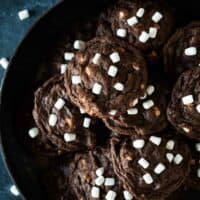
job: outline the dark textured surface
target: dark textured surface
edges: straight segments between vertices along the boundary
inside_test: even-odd
[[[38,18],[40,16],[57,2],[59,0],[4,0],[0,0],[0,22],[1,20],[0,27],[0,57],[4,57],[11,58],[14,53],[16,48],[28,30],[31,26]],[[4,165],[2,157],[0,157],[0,200],[6,200],[21,199],[20,197],[16,197],[12,195],[9,191],[12,182],[9,177]],[[30,10],[30,18],[20,22],[18,15],[18,11],[25,8]],[[3,77],[5,70],[0,66],[0,80]]]

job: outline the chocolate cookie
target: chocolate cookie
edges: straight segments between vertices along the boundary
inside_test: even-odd
[[[154,84],[150,83],[147,87],[145,94],[145,95],[135,100],[134,104],[123,114],[119,116],[115,117],[115,116],[107,118],[102,119],[108,127],[114,132],[118,134],[129,135],[145,135],[158,132],[165,128],[167,126],[166,111],[166,102],[165,97],[164,90],[162,87],[162,91],[158,84]]]
[[[127,44],[125,45],[111,38],[103,37],[101,38],[95,38],[87,43],[84,50],[80,50],[72,61],[68,66],[68,69],[65,74],[65,84],[67,91],[67,93],[73,103],[82,108],[91,116],[97,116],[101,118],[107,116],[111,116],[118,115],[125,112],[133,103],[135,99],[142,95],[146,87],[147,75],[146,63],[141,53]]]
[[[167,111],[168,118],[172,125],[181,133],[182,133],[191,138],[198,139],[200,139],[200,69],[199,67],[195,67],[185,72],[180,76],[173,89],[172,93],[171,100],[168,106]]]
[[[177,76],[181,74],[182,72],[187,70],[193,67],[199,66],[200,64],[200,38],[199,40],[200,34],[200,22],[193,22],[188,25],[184,27],[177,30],[175,34],[171,37],[167,43],[164,48],[164,60],[166,71],[170,73],[174,73]]]
[[[164,132],[159,136],[154,136],[154,135],[145,138],[141,136],[132,138],[113,138],[111,141],[111,156],[115,172],[129,191],[133,193],[137,200],[141,200],[145,199],[151,200],[164,199],[179,188],[185,180],[186,176],[189,174],[191,157],[189,149],[187,145],[180,140],[182,139],[176,139],[175,136],[168,136],[168,132]]]
[[[163,1],[158,1],[148,0],[144,1],[140,0],[132,1],[134,0],[120,0],[115,6],[108,9],[100,18],[100,24],[97,30],[97,35],[112,35],[124,40],[137,47],[144,51],[151,51],[157,49],[163,45],[170,35],[173,30],[174,23],[174,19],[171,10],[167,4]]]
[[[47,138],[55,145],[60,149],[66,151],[75,151],[82,150],[86,148],[92,148],[96,143],[96,135],[94,131],[95,127],[95,120],[86,115],[82,115],[83,110],[80,110],[69,101],[65,91],[64,84],[64,80],[62,76],[55,76],[49,80],[41,87],[35,92],[34,108],[33,113],[34,119],[42,134]]]
[[[118,200],[130,200],[134,197],[128,191],[124,190],[122,185],[115,174],[113,170],[112,164],[108,158],[108,153],[104,149],[98,148],[96,150],[88,152],[87,154],[77,154],[74,160],[69,167],[70,171],[69,184],[72,190],[72,192],[76,197],[78,199],[91,200],[95,199]]]

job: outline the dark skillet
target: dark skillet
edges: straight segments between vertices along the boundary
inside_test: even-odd
[[[23,103],[25,97],[38,86],[38,81],[36,81],[38,76],[40,63],[45,58],[47,50],[52,48],[53,40],[68,27],[70,28],[74,21],[92,18],[98,14],[112,0],[77,0],[69,1],[65,0],[57,5],[40,19],[33,27],[22,42],[13,57],[5,77],[1,95],[0,121],[1,141],[4,157],[8,170],[15,181],[22,194],[24,199],[31,200],[47,200],[44,188],[38,180],[38,176],[42,173],[40,168],[36,162],[35,164],[33,157],[19,141],[18,127],[16,122],[19,120],[20,108]],[[199,193],[194,193],[190,192],[187,199],[198,199]]]

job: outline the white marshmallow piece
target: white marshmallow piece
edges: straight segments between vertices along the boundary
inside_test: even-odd
[[[65,105],[65,101],[61,98],[59,98],[54,105],[54,106],[57,110],[61,110],[64,106]]]
[[[166,145],[166,149],[171,150],[173,150],[175,145],[175,141],[171,140],[169,140]]]
[[[133,100],[132,105],[132,106],[136,106],[137,105],[139,101],[137,97],[136,99]]]
[[[72,80],[72,84],[77,85],[81,83],[81,77],[78,75],[72,75],[71,80]]]
[[[91,196],[94,198],[99,198],[100,196],[100,188],[98,187],[92,187],[91,192]]]
[[[200,143],[196,143],[195,146],[197,152],[200,152]]]
[[[138,23],[138,20],[136,16],[134,16],[128,19],[127,20],[128,25],[131,26],[132,26]]]
[[[100,176],[95,179],[95,183],[98,187],[99,186],[103,185],[104,181],[105,180],[103,176]]]
[[[51,114],[49,117],[49,125],[53,127],[56,125],[58,119],[56,115],[55,114]]]
[[[200,105],[199,103],[196,107],[196,110],[199,114],[200,112]]]
[[[165,171],[166,168],[164,164],[160,163],[155,167],[154,171],[155,173],[155,174],[159,175],[160,174],[164,171]]]
[[[63,74],[66,72],[67,68],[67,64],[61,64],[60,69],[60,73]]]
[[[113,86],[117,91],[123,91],[124,89],[124,85],[122,83],[118,82]]]
[[[183,160],[183,156],[179,154],[177,154],[174,158],[174,163],[177,165],[181,164],[181,163]]]
[[[99,167],[96,171],[96,175],[98,176],[102,176],[104,173],[104,168],[102,166],[100,169]]]
[[[13,184],[10,188],[10,192],[15,196],[19,196],[20,194],[20,193],[16,186],[14,185]]]
[[[148,173],[147,173],[143,175],[143,180],[144,180],[147,185],[148,183],[148,185],[153,183],[153,179],[151,175]]]
[[[92,118],[85,117],[83,123],[83,127],[85,128],[89,128],[90,127],[91,119]]]
[[[67,61],[71,61],[73,59],[74,55],[74,53],[70,52],[65,52],[64,57],[65,60]]]
[[[158,146],[161,144],[162,139],[159,137],[155,136],[151,136],[149,139],[152,143]]]
[[[131,108],[127,110],[127,114],[130,115],[137,115],[138,113],[138,109],[136,108]]]
[[[109,111],[109,115],[113,116],[116,115],[117,111],[118,110],[116,110],[112,109],[114,110]]]
[[[138,162],[139,165],[145,169],[147,169],[149,167],[150,163],[144,158],[140,158],[140,160]]]
[[[18,14],[19,18],[21,21],[26,19],[30,17],[29,11],[26,9],[19,11]]]
[[[115,200],[116,196],[117,198],[117,193],[111,190],[109,190],[105,197],[106,200]]]
[[[113,63],[117,63],[120,62],[120,57],[118,52],[112,52],[114,53],[110,54],[110,59],[111,59]]]
[[[125,29],[120,29],[122,28],[118,29],[117,28],[116,34],[118,37],[125,38],[127,35],[127,30]]]
[[[125,200],[132,200],[133,199],[133,195],[129,192],[125,190],[124,192],[123,190],[123,196]]]
[[[98,83],[96,83],[93,85],[92,92],[93,93],[97,95],[100,95],[102,90],[102,85]]]
[[[101,54],[100,53],[96,53],[94,57],[93,58],[92,62],[94,63],[92,64],[97,64],[95,65],[99,64],[100,58],[101,58]]]
[[[182,102],[184,105],[188,105],[193,103],[194,101],[193,95],[189,95],[182,97]]]
[[[139,8],[136,14],[136,16],[140,18],[143,17],[144,13],[145,13],[145,9],[143,8]]]
[[[197,171],[197,177],[200,178],[200,168],[198,168]]]
[[[158,29],[154,27],[150,27],[149,30],[149,37],[153,39],[155,39],[157,35],[158,31]]]
[[[193,56],[197,55],[197,48],[195,47],[190,47],[186,48],[184,52],[186,56]]]
[[[112,65],[111,65],[108,70],[108,75],[112,77],[115,77],[117,75],[118,69],[116,66]]]
[[[143,101],[143,105],[142,103],[144,109],[147,110],[148,110],[154,106],[154,104],[153,100],[148,100],[144,102]]]
[[[9,60],[8,62],[7,58],[4,57],[0,59],[0,64],[4,69],[8,69],[7,68],[9,64]]]
[[[160,12],[156,11],[153,15],[152,17],[152,21],[156,23],[158,23],[163,17],[163,16]]]
[[[147,42],[149,38],[149,34],[147,32],[143,31],[142,31],[141,35],[139,37],[139,41],[143,43],[146,43]]]
[[[85,42],[81,40],[78,40],[74,41],[73,47],[75,48],[73,49],[80,50],[85,48]]]
[[[72,142],[76,140],[76,134],[70,133],[66,133],[65,132],[64,137],[65,142]]]
[[[155,89],[156,88],[152,85],[149,85],[146,90],[146,93],[150,96],[154,93]]]
[[[142,139],[137,139],[133,141],[133,147],[136,149],[142,149],[144,147],[145,143],[146,142]]]
[[[36,127],[32,128],[28,131],[29,136],[32,138],[36,138],[39,134],[39,129]]]
[[[115,179],[113,178],[105,178],[105,182],[104,185],[107,186],[114,186],[115,184]]]
[[[167,153],[166,156],[167,159],[170,164],[173,160],[174,158],[174,155],[171,153]]]

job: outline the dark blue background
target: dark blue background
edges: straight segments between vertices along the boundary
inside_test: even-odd
[[[59,0],[0,0],[0,58],[3,57],[11,58],[16,48],[22,39],[29,28],[37,19],[40,16],[55,4]],[[12,185],[11,179],[9,177],[4,165],[3,160],[1,155],[0,158],[0,200],[13,200],[15,199],[20,200],[20,197],[16,197],[11,194],[9,190]],[[30,18],[20,22],[18,15],[18,11],[25,9],[30,10]],[[5,71],[1,66],[0,69],[0,79],[2,79]]]

